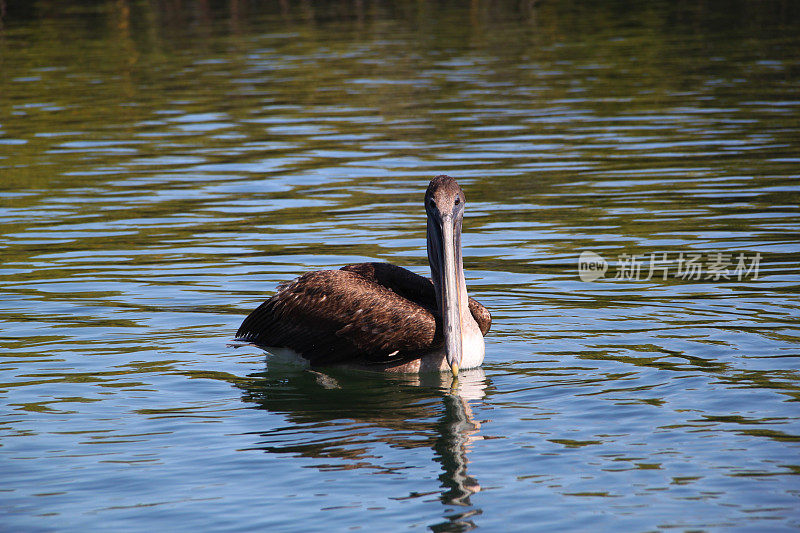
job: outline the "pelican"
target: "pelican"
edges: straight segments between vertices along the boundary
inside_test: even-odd
[[[484,338],[491,325],[491,315],[484,306],[468,296],[462,262],[461,234],[465,200],[464,192],[452,177],[441,175],[432,179],[427,189],[424,202],[427,215],[427,251],[431,272],[431,280],[390,263],[367,263],[349,264],[338,270],[312,271],[278,287],[278,292],[248,315],[236,333],[236,340],[254,344],[269,352],[298,355],[314,366],[336,365],[392,372],[415,373],[430,371],[450,371],[456,378],[460,368],[473,368],[481,365],[485,351]]]

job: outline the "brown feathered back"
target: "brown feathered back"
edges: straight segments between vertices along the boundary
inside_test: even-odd
[[[397,266],[386,263],[359,263],[345,266],[341,269],[309,272],[280,288],[279,292],[256,309],[244,320],[237,333],[236,338],[267,348],[272,347],[290,348],[315,365],[341,363],[378,364],[397,364],[416,358],[441,346],[443,341],[433,285],[430,280]],[[470,297],[470,309],[485,336],[491,321],[488,311]]]

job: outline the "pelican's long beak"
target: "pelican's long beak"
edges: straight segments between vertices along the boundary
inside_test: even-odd
[[[441,290],[441,309],[447,362],[454,376],[458,375],[462,357],[461,304],[459,294],[459,279],[464,276],[459,272],[463,267],[460,260],[460,254],[457,253],[460,248],[460,233],[455,230],[455,221],[453,215],[447,214],[442,217],[441,222],[442,249]]]

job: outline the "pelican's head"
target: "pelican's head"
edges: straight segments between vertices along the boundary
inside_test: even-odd
[[[425,206],[427,214],[427,251],[437,298],[438,309],[442,318],[447,362],[454,376],[458,375],[462,354],[461,307],[467,303],[463,270],[461,246],[461,232],[465,201],[464,192],[453,178],[442,175],[434,178],[430,183],[425,196]]]

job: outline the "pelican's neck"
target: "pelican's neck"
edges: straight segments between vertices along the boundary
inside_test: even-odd
[[[456,248],[456,273],[459,303],[461,319],[463,325],[465,317],[471,318],[468,305],[468,297],[464,271],[463,267],[462,250],[460,243],[460,234],[457,240],[458,244]]]

